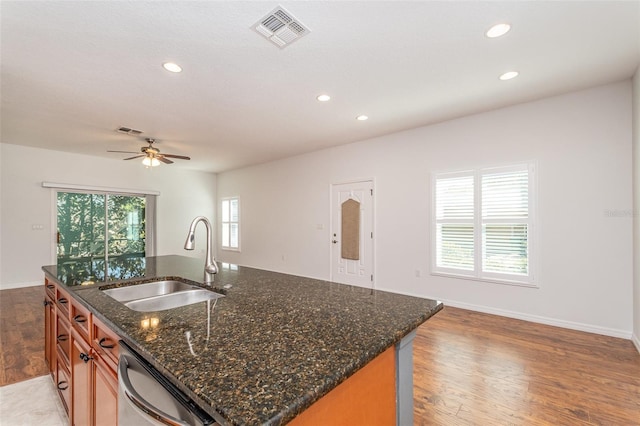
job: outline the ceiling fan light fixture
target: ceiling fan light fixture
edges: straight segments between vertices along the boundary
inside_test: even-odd
[[[142,161],[142,164],[147,167],[155,167],[160,165],[160,161],[157,158],[149,156],[145,156]]]

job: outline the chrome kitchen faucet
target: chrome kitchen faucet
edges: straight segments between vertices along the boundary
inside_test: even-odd
[[[204,222],[206,229],[207,239],[206,256],[204,270],[204,284],[211,284],[214,280],[214,274],[218,273],[218,268],[211,250],[212,241],[211,232],[211,223],[205,216],[197,216],[191,223],[184,247],[185,250],[194,250],[195,247],[194,243],[195,239],[195,228],[199,222]]]

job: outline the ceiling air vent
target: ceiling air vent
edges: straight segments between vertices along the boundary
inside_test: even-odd
[[[135,136],[142,134],[143,132],[139,130],[133,129],[126,127],[119,127],[117,130],[118,132],[123,133],[130,135]]]
[[[266,38],[274,44],[281,48],[285,47],[296,41],[310,32],[310,30],[290,13],[281,6],[278,6],[272,11],[257,22],[251,28]]]

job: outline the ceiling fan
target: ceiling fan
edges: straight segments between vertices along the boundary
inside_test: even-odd
[[[130,160],[138,158],[143,158],[142,164],[148,167],[154,167],[160,165],[160,162],[167,164],[171,164],[174,162],[168,158],[190,160],[191,157],[171,154],[162,154],[159,149],[158,149],[153,146],[155,139],[151,138],[144,138],[149,145],[140,149],[141,154],[126,158],[123,160]],[[108,150],[107,152],[138,154],[136,152],[126,151]]]

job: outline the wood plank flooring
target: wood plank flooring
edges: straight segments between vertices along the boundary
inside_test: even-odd
[[[640,425],[640,355],[630,341],[521,321],[454,308],[447,307],[418,329],[414,347],[414,393],[415,425]],[[30,288],[0,291],[0,386],[47,374],[43,353],[44,341],[43,287]]]
[[[47,374],[47,367],[44,358],[44,286],[38,286],[19,289],[0,290],[0,386],[19,382]]]
[[[537,324],[464,310],[447,307],[419,328],[414,345],[414,394],[415,424],[420,425],[640,425],[640,356],[631,341]]]

